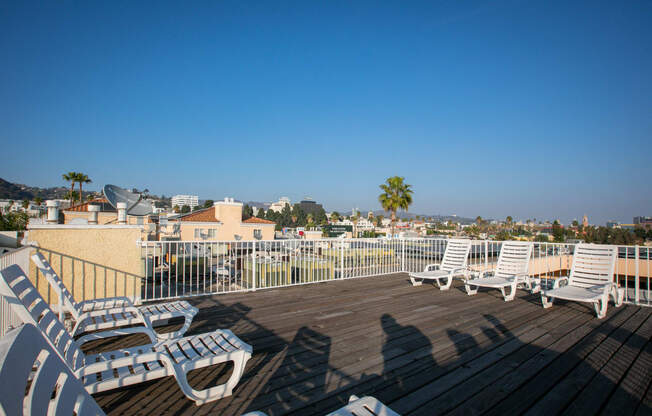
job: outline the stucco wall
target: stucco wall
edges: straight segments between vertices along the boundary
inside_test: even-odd
[[[106,297],[121,296],[140,297],[141,283],[140,278],[143,274],[143,267],[141,259],[141,250],[137,243],[141,237],[141,228],[133,226],[114,227],[106,226],[71,227],[66,225],[49,228],[45,227],[29,229],[28,239],[38,244],[38,248],[49,261],[56,272],[63,280],[77,301]],[[53,305],[58,302],[56,295],[50,289],[44,276],[36,271],[35,265],[30,263],[30,277],[46,300]]]

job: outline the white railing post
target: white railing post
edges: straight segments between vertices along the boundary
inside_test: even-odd
[[[341,272],[340,273],[340,279],[343,279],[344,277],[344,240],[340,240],[340,264],[341,262],[340,268]]]
[[[257,264],[256,257],[256,247],[257,241],[253,241],[252,246],[253,246],[252,253],[252,269],[251,267],[252,273],[252,291],[256,291],[256,277],[257,279],[256,272],[256,268]]]
[[[488,247],[489,245],[488,240],[485,240],[484,243],[484,253],[485,265],[484,270],[487,271],[488,269]]]
[[[635,301],[638,306],[640,300],[639,285],[639,278],[640,280],[639,271],[639,247],[637,244],[634,249],[635,249]],[[627,254],[626,257],[627,259]]]
[[[402,252],[401,259],[401,270],[402,272],[406,272],[407,271],[405,268],[405,240],[403,237],[401,240],[401,248]]]

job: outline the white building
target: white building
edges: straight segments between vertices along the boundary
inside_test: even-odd
[[[194,195],[176,195],[171,198],[172,207],[177,206],[180,208],[187,205],[192,208],[199,205],[198,196]]]
[[[286,205],[289,206],[291,205],[290,199],[287,197],[281,197],[278,201],[271,204],[269,208],[272,211],[280,213]]]

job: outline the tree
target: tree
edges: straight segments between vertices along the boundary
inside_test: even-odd
[[[28,215],[24,212],[11,212],[3,215],[0,211],[0,231],[25,231],[29,219]]]
[[[412,202],[412,198],[413,192],[410,185],[404,182],[404,177],[395,176],[387,179],[385,183],[380,185],[380,187],[383,192],[379,197],[379,201],[384,210],[391,212],[391,232],[393,236],[394,234],[397,210],[401,209],[407,211]]]
[[[41,206],[41,205],[43,201],[42,197],[38,196],[37,195],[34,199],[34,201],[37,206]]]
[[[29,201],[28,199],[24,199],[22,202],[22,205],[23,209],[27,209],[29,206]]]
[[[62,175],[63,180],[70,182],[71,186],[69,194],[70,200],[70,204],[72,207],[73,203],[73,199],[72,198],[74,190],[74,185],[76,184],[76,180],[78,173],[73,171],[68,172]]]
[[[242,220],[245,220],[252,217],[253,215],[253,208],[251,207],[247,204],[245,204],[242,211]]]
[[[578,221],[577,220],[573,220],[572,222],[572,226],[574,227],[578,227],[579,225]]]
[[[563,229],[557,220],[556,219],[553,223],[552,228],[553,237],[555,242],[564,242],[565,240],[564,235],[564,231]]]
[[[357,225],[360,218],[360,215],[358,211],[355,211],[355,214],[350,217],[352,218],[350,218],[353,224],[353,237],[356,238],[357,236]]]
[[[330,218],[331,222],[338,222],[340,219],[340,214],[337,212],[335,211],[331,213]]]
[[[82,185],[85,184],[91,183],[92,181],[86,174],[82,173],[76,173],[75,181],[79,184],[79,200],[81,204],[83,197]]]
[[[206,200],[203,205],[204,208],[209,208],[213,206],[214,205],[214,201],[209,199],[210,200]],[[245,207],[247,206],[246,204]]]
[[[189,213],[191,209],[190,210],[190,206],[186,205],[183,205],[180,210],[181,213]]]
[[[506,219],[506,226],[511,229],[513,221],[513,220],[512,216],[507,216]]]
[[[266,215],[265,210],[261,208],[259,208],[257,213],[257,217],[263,219],[265,219]],[[268,214],[270,212],[274,212],[272,210],[268,210]]]
[[[306,218],[306,224],[308,227],[312,227],[314,226],[314,222],[313,214],[308,214]]]
[[[174,205],[173,210],[174,213],[179,213],[180,211],[180,207],[178,205]]]

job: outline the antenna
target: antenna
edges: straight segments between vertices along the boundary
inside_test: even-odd
[[[153,206],[149,201],[143,200],[141,194],[134,193],[114,185],[104,185],[103,194],[112,206],[117,209],[117,203],[122,202],[127,203],[127,214],[134,216],[145,216],[153,213]]]

